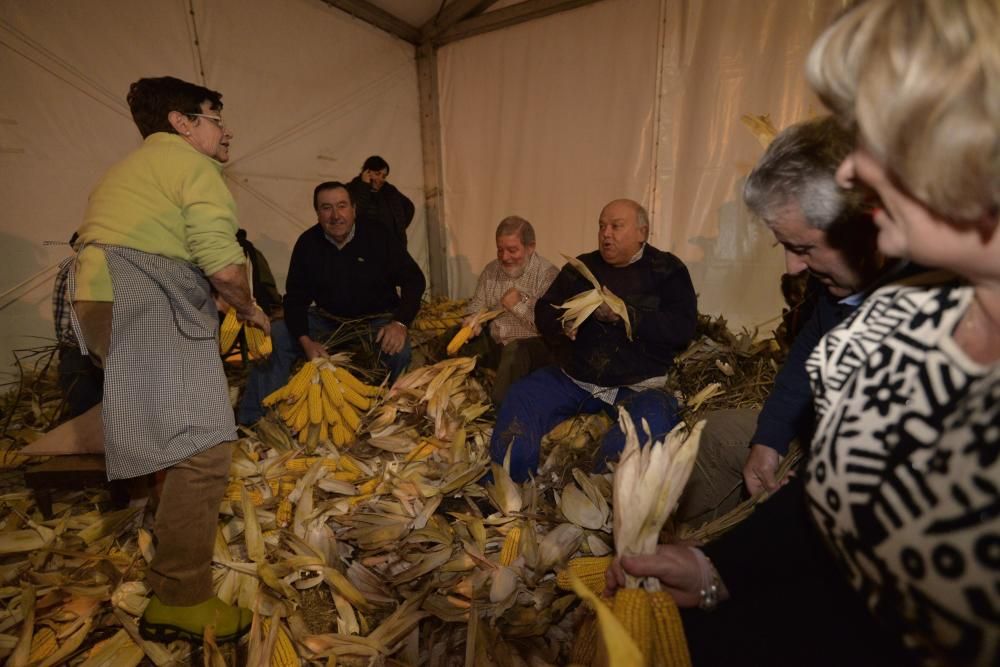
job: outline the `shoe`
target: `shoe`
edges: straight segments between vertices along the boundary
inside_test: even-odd
[[[216,632],[216,642],[221,643],[236,641],[250,630],[253,613],[248,609],[232,606],[215,597],[193,606],[172,606],[162,603],[155,594],[150,600],[139,623],[140,634],[144,638],[155,642],[167,643],[179,639],[197,642],[202,641],[205,627],[214,624]]]

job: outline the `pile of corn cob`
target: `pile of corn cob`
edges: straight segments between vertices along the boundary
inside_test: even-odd
[[[358,411],[367,412],[372,406],[372,398],[380,395],[383,391],[378,387],[366,384],[353,375],[344,365],[350,357],[344,352],[331,357],[321,356],[304,363],[286,384],[263,399],[263,406],[274,408],[281,419],[298,438],[298,442],[310,453],[321,443],[342,447],[354,441],[361,426],[361,416]]]
[[[596,623],[571,588],[567,571],[577,572],[595,590],[603,589],[603,573],[612,554],[612,475],[567,471],[515,485],[501,466],[490,467],[487,451],[491,427],[487,395],[472,374],[474,359],[455,358],[411,371],[385,392],[364,415],[352,443],[339,447],[318,441],[310,454],[276,411],[249,430],[234,452],[230,486],[222,506],[214,559],[216,588],[221,598],[256,609],[260,617],[239,656],[223,654],[228,664],[275,664],[323,664],[336,657],[337,664],[453,665],[470,664],[590,664],[582,637],[600,654]],[[10,510],[0,527],[0,574],[7,587],[0,589],[7,611],[0,614],[0,654],[23,654],[32,644],[58,658],[49,664],[136,664],[145,659],[161,665],[202,650],[204,660],[219,659],[218,649],[208,640],[203,647],[152,644],[139,639],[134,626],[149,594],[143,575],[154,550],[151,535],[139,527],[140,514],[97,514],[95,494],[65,494],[56,498],[54,520],[44,521],[35,510],[29,492],[0,496]],[[578,420],[551,433],[549,439],[567,446],[582,431],[596,438],[602,428]],[[18,582],[35,588],[36,615],[25,615],[32,596]],[[93,610],[76,600],[81,595],[94,597]],[[489,469],[494,480],[480,482]],[[30,421],[32,410],[17,412]]]
[[[466,301],[437,298],[431,301],[423,303],[421,308],[413,322],[410,328],[420,331],[432,332],[437,334],[460,324],[465,316]]]
[[[235,308],[229,308],[221,324],[219,337],[220,353],[224,356],[231,351],[241,331],[244,332],[250,358],[257,359],[269,356],[273,350],[271,337],[255,326],[246,325],[238,319]]]

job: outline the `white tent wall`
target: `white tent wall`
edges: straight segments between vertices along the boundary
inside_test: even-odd
[[[0,11],[0,77],[5,93],[0,100],[0,233],[4,248],[0,279],[0,368],[9,368],[13,350],[52,342],[51,286],[56,264],[69,253],[65,247],[43,247],[44,240],[66,241],[82,219],[88,195],[104,171],[141,143],[124,100],[129,83],[143,76],[172,75],[199,83],[202,67],[206,85],[223,93],[225,120],[235,134],[232,157],[224,172],[238,205],[241,224],[268,259],[282,289],[293,244],[301,231],[316,222],[311,205],[312,188],[321,181],[353,179],[367,155],[380,154],[391,164],[390,180],[415,202],[418,211],[409,233],[411,252],[427,274],[427,237],[423,206],[423,178],[414,47],[316,0],[162,0],[138,3],[118,0],[91,2],[1,0]]]
[[[814,38],[844,4],[843,0],[698,0],[607,0],[446,46],[439,51],[439,90],[441,103],[445,217],[449,244],[449,288],[454,297],[472,294],[478,272],[494,255],[492,231],[503,216],[518,213],[536,224],[539,252],[560,264],[560,253],[573,255],[595,249],[599,208],[617,196],[637,199],[652,211],[651,243],[679,255],[689,265],[703,312],[725,315],[733,326],[772,325],[783,304],[778,281],[784,270],[783,256],[762,224],[751,219],[738,198],[742,180],[763,149],[739,120],[741,115],[768,113],[778,129],[822,110],[808,90],[803,77],[804,60]]]
[[[607,0],[442,47],[438,54],[445,217],[449,246],[449,287],[453,295],[467,297],[474,290],[478,273],[496,253],[493,233],[501,218],[517,214],[531,221],[536,230],[539,253],[561,266],[561,253],[574,255],[596,248],[596,225],[600,206],[617,197],[648,199],[652,170],[658,0]]]

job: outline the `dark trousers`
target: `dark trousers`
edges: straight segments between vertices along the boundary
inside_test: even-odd
[[[617,422],[617,411],[605,402],[593,396],[573,382],[559,367],[549,366],[533,373],[513,384],[499,411],[491,442],[491,458],[501,464],[509,447],[511,452],[510,474],[514,481],[521,482],[538,469],[542,437],[563,420],[578,414],[592,414],[603,411],[611,416],[615,424],[603,438],[596,466],[601,469],[607,461],[616,459],[624,447],[626,437]],[[619,388],[615,407],[626,408],[633,420],[642,445],[646,442],[641,422],[645,418],[655,441],[662,439],[679,421],[676,401],[667,393],[657,390],[634,391],[627,388]]]
[[[467,346],[465,354],[479,357],[479,366],[496,370],[492,391],[492,398],[495,406],[501,405],[512,385],[522,378],[537,370],[554,363],[554,359],[542,338],[534,337],[511,341],[502,345],[496,342],[486,329],[482,334],[471,341]]]

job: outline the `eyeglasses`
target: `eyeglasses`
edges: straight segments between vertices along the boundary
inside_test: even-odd
[[[212,121],[217,126],[221,129],[226,129],[222,118],[219,116],[197,113],[189,113],[185,115],[187,115],[190,117],[199,117],[206,118]]]

